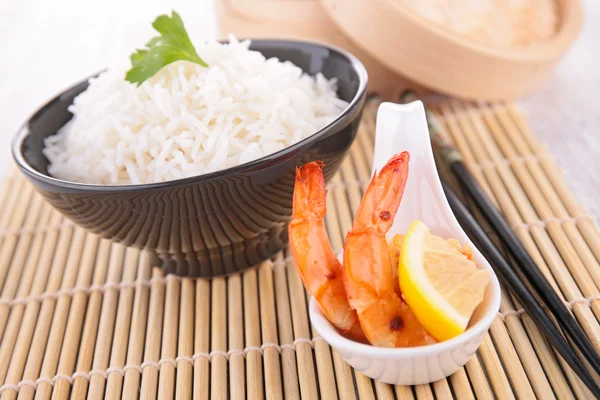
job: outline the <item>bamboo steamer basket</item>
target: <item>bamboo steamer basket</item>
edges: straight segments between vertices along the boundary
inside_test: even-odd
[[[496,100],[509,100],[532,92],[548,77],[556,63],[576,38],[582,25],[581,7],[578,0],[557,0],[559,16],[559,26],[557,32],[551,39],[525,47],[499,47],[466,39],[444,27],[430,22],[412,13],[397,0],[321,0],[327,13],[343,32],[370,54],[392,70],[418,83],[444,93],[469,99]]]
[[[239,38],[278,38],[299,39],[323,42],[340,47],[351,53],[361,60],[366,67],[369,77],[369,91],[389,100],[398,100],[401,93],[409,88],[421,94],[425,92],[423,88],[404,78],[349,39],[336,25],[327,14],[319,0],[217,0],[216,4],[219,27],[219,37],[224,40],[230,32]]]
[[[557,0],[559,16],[559,29],[551,39],[525,47],[500,47],[474,41],[428,21],[412,13],[397,0],[217,0],[220,36],[225,38],[230,32],[241,38],[293,38],[326,42],[343,48],[357,56],[365,65],[369,74],[369,89],[390,100],[397,100],[400,93],[409,88],[420,94],[431,91],[468,99],[489,100],[510,100],[528,94],[540,86],[550,74],[555,65],[577,36],[583,23],[579,0]]]

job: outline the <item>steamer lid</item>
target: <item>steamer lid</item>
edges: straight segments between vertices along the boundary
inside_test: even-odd
[[[581,8],[578,0],[558,0],[560,27],[554,37],[527,47],[500,47],[474,41],[457,34],[442,26],[428,21],[413,13],[398,0],[319,0],[326,12],[338,27],[361,48],[393,71],[421,85],[443,93],[465,98],[488,100],[506,100],[530,93],[545,80],[558,60],[576,37],[581,27]]]

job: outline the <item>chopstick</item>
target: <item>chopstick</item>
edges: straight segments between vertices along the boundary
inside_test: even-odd
[[[448,201],[456,217],[478,249],[484,253],[490,262],[495,272],[508,288],[547,339],[569,365],[596,398],[600,398],[600,388],[578,358],[576,354],[546,313],[536,298],[528,289],[499,250],[487,235],[483,229],[453,191],[447,185],[442,184]]]
[[[440,125],[432,114],[426,109],[427,118],[432,144],[436,152],[457,178],[461,185],[472,199],[482,214],[516,261],[521,270],[544,304],[555,317],[558,322],[596,372],[600,373],[600,357],[595,350],[581,327],[567,308],[562,300],[554,290],[539,268],[514,233],[501,213],[487,197],[484,191],[465,165],[461,154],[446,138]],[[406,92],[402,97],[404,101],[417,99],[412,93]]]

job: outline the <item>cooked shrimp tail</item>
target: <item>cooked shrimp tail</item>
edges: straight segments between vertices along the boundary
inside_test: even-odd
[[[386,235],[392,225],[402,198],[408,174],[409,154],[404,152],[391,158],[377,175],[373,177],[367,189],[357,212],[352,229],[347,235],[344,247],[344,282],[350,306],[356,310],[362,328],[367,338],[373,345],[387,347],[414,346],[430,343],[434,341],[416,319],[406,304],[402,301],[397,292]]]
[[[356,215],[352,229],[356,231],[370,229],[374,229],[378,235],[387,233],[393,224],[394,219],[401,201],[408,176],[408,166],[410,157],[408,152],[403,152],[393,156],[384,166],[379,173],[374,176],[364,196]]]
[[[289,226],[290,247],[297,269],[305,287],[318,303],[324,315],[336,328],[358,340],[364,340],[364,335],[360,326],[356,312],[349,305],[343,280],[342,266],[335,254],[328,237],[323,220],[326,212],[326,189],[324,177],[322,172],[323,162],[315,161],[297,169],[293,200],[292,220]]]

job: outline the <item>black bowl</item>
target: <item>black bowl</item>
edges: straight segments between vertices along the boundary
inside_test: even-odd
[[[77,224],[106,238],[151,251],[167,272],[190,276],[207,277],[230,274],[255,265],[272,256],[287,244],[287,227],[291,214],[295,168],[311,160],[325,161],[324,174],[327,180],[335,173],[356,135],[366,96],[367,74],[362,64],[353,56],[342,50],[322,44],[282,40],[254,40],[251,47],[268,57],[276,57],[283,61],[289,60],[311,75],[321,72],[326,78],[338,78],[338,96],[351,104],[330,124],[302,141],[276,153],[242,165],[208,174],[161,183],[132,185],[101,185],[74,183],[54,178],[48,175],[48,161],[42,152],[45,138],[56,133],[73,115],[67,110],[75,97],[88,87],[87,79],[68,89],[46,104],[27,121],[14,137],[12,145],[13,155],[20,169],[42,195],[59,211]]]

